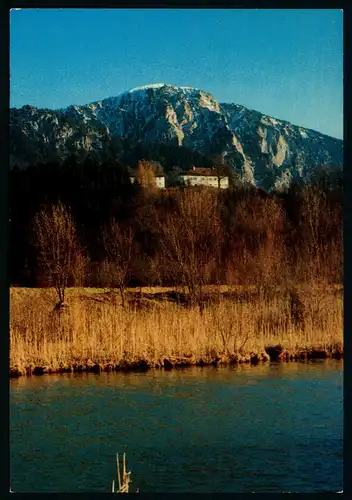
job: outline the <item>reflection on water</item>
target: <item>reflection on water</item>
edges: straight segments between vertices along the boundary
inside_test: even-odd
[[[108,492],[115,473],[115,453],[127,452],[128,466],[132,473],[132,490],[156,492],[228,492],[337,491],[342,489],[342,397],[343,361],[325,360],[308,363],[274,363],[255,366],[242,365],[232,368],[189,368],[166,372],[159,370],[142,373],[85,374],[53,375],[12,380],[10,387],[10,423],[11,487],[16,492]]]

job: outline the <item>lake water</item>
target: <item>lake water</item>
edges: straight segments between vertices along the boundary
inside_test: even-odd
[[[116,453],[127,453],[127,468],[132,471],[130,491],[155,492],[315,492],[343,490],[343,360],[322,360],[314,362],[273,363],[255,366],[242,365],[232,368],[195,367],[167,372],[160,370],[138,373],[48,375],[10,380],[10,465],[11,489],[15,492],[109,492],[116,473]]]

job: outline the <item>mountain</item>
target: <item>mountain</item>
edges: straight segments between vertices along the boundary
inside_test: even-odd
[[[289,185],[294,178],[307,179],[314,166],[327,164],[341,167],[343,163],[343,141],[308,129],[293,125],[286,121],[275,119],[237,104],[220,103],[209,93],[199,89],[187,87],[178,87],[166,84],[153,84],[133,89],[118,96],[80,106],[73,106],[60,110],[39,109],[32,106],[25,106],[20,109],[12,108],[10,112],[10,164],[24,168],[31,164],[65,158],[73,153],[83,158],[92,151],[103,159],[105,150],[115,137],[146,143],[160,143],[187,147],[206,155],[222,155],[245,180],[259,186],[267,188]]]

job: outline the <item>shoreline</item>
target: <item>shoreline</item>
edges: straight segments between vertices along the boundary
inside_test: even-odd
[[[185,358],[171,359],[167,358],[154,362],[143,359],[129,362],[125,361],[116,364],[112,363],[100,363],[89,360],[84,364],[73,364],[56,368],[48,366],[42,366],[28,367],[21,371],[21,370],[15,367],[11,368],[9,372],[10,378],[18,378],[22,376],[37,376],[54,374],[77,373],[93,373],[98,374],[104,372],[144,372],[155,369],[169,371],[173,369],[186,368],[194,366],[201,367],[206,367],[233,366],[244,363],[254,365],[261,363],[280,362],[293,362],[306,361],[321,359],[335,359],[339,360],[343,359],[344,355],[343,349],[338,348],[334,350],[330,349],[326,350],[322,349],[300,350],[295,352],[286,350],[278,346],[268,346],[263,353],[253,353],[245,355],[235,355],[218,358],[210,361],[201,359],[196,361]]]

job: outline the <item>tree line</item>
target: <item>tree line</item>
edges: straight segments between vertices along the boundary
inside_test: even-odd
[[[326,283],[341,283],[343,272],[342,225],[342,181],[339,175],[323,170],[306,185],[296,183],[284,192],[270,194],[250,186],[237,186],[226,190],[202,187],[176,187],[163,190],[156,189],[151,181],[153,175],[147,161],[141,162],[136,182],[131,184],[127,167],[111,162],[101,164],[91,161],[80,163],[69,161],[59,164],[40,165],[23,170],[14,169],[10,171],[10,280],[12,285],[25,286],[55,286],[60,302],[64,302],[64,291],[67,286],[85,286],[118,288],[123,303],[126,286],[181,286],[187,289],[191,298],[196,301],[201,297],[206,284],[252,284],[318,281]]]

